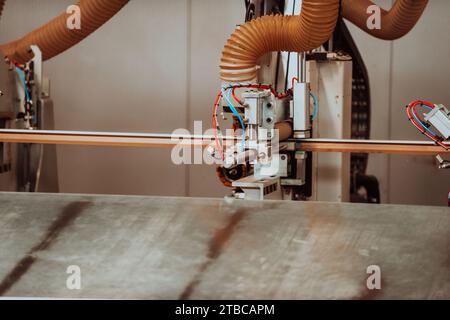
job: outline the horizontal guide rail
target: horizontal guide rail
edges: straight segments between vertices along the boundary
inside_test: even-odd
[[[103,132],[68,131],[21,130],[20,130],[4,129],[0,131],[0,142],[13,143],[21,143],[67,145],[107,146],[114,147],[159,148],[171,148],[177,145],[183,145],[197,147],[206,147],[214,142],[214,136],[204,135],[180,135],[145,133],[125,133]],[[381,153],[415,155],[430,155],[450,153],[449,151],[428,141],[400,141],[378,140],[349,140],[327,139],[305,139],[301,140],[289,140],[292,142],[299,142],[300,151],[321,152],[366,153]],[[240,137],[222,137],[222,141],[228,143],[239,141]]]

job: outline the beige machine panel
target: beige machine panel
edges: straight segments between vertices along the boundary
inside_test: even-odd
[[[314,124],[313,131],[313,138],[349,139],[351,135],[351,108],[352,76],[352,61],[329,61],[331,62],[310,63],[310,76],[312,92],[316,92],[318,97],[319,105],[318,117]],[[313,168],[313,200],[321,201],[346,202],[350,201],[350,154],[332,153],[318,153],[314,155]]]

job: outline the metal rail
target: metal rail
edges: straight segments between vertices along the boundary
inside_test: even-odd
[[[404,141],[382,140],[347,140],[325,139],[306,139],[302,141],[300,148],[305,151],[318,152],[369,153],[383,153],[394,154],[417,155],[433,155],[450,153],[450,150],[446,150],[430,141]]]
[[[185,135],[181,134],[175,135],[170,134],[103,132],[69,131],[20,130],[4,129],[0,131],[0,142],[15,143],[24,143],[66,145],[78,145],[124,147],[151,148],[171,148],[177,145],[182,146],[205,147],[211,144],[214,140],[214,136],[206,135]],[[319,152],[380,153],[420,155],[433,155],[450,153],[450,151],[436,145],[432,142],[424,141],[400,141],[378,140],[348,140],[326,139],[304,139],[300,141],[300,150],[304,151]],[[223,141],[236,141],[237,137],[224,137]],[[291,140],[298,142],[298,140]]]

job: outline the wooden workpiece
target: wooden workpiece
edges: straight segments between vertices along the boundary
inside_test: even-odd
[[[138,137],[114,136],[81,135],[40,134],[30,134],[0,133],[0,142],[19,143],[45,144],[66,145],[76,145],[99,146],[122,147],[151,148],[171,148],[179,144],[182,144],[205,147],[211,143],[211,140],[191,139],[186,139],[174,140],[162,138]]]
[[[430,144],[414,144],[392,143],[367,143],[353,142],[355,143],[347,142],[303,142],[300,147],[302,151],[319,152],[331,152],[354,153],[381,153],[394,154],[417,155],[432,155],[450,153],[450,151],[442,148],[442,147]]]
[[[190,138],[186,137],[178,139],[171,139],[170,135],[120,134],[104,133],[79,133],[73,132],[64,135],[60,130],[53,133],[47,131],[44,133],[33,131],[28,132],[24,130],[0,130],[0,142],[15,143],[49,144],[62,145],[78,145],[120,147],[151,148],[171,148],[178,145],[190,145],[194,147],[206,147],[214,142],[212,136],[196,137]],[[450,151],[442,148],[431,143],[418,141],[379,141],[379,142],[360,140],[333,140],[320,139],[310,141],[306,140],[300,142],[300,150],[314,152],[332,152],[355,153],[380,153],[414,155],[428,155],[445,154],[450,153]]]

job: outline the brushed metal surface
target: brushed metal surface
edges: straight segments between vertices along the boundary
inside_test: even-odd
[[[450,209],[434,207],[267,201],[258,202],[217,199],[175,198],[0,193],[0,294],[4,297],[97,298],[192,299],[387,299],[450,298]],[[381,267],[382,289],[371,291],[366,288],[367,267],[371,265],[377,265]],[[70,290],[66,288],[67,268],[70,264],[81,267],[81,290]]]

